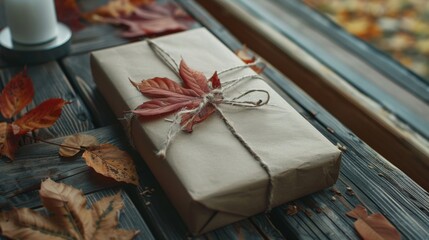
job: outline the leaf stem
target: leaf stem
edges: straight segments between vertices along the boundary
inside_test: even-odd
[[[37,137],[32,137],[34,140],[49,144],[54,145],[61,147],[63,147],[77,150],[81,151],[82,150],[86,150],[86,148],[84,147],[78,147],[80,148],[76,147],[70,146],[56,143],[41,139]]]

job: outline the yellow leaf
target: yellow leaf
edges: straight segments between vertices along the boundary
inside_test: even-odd
[[[81,148],[84,147],[84,148],[89,147],[95,145],[99,144],[98,143],[97,139],[93,136],[84,134],[76,134],[66,138],[62,144],[63,145],[59,150],[59,155],[63,157],[70,157],[74,156],[79,153]]]
[[[0,212],[0,233],[4,236],[14,239],[45,239],[49,240],[70,239],[84,240],[103,239],[122,239],[127,240],[135,237],[139,231],[118,229],[118,224],[119,212],[124,207],[120,193],[113,196],[106,197],[93,204],[92,209],[86,208],[86,200],[81,191],[70,186],[47,179],[46,181],[42,182],[40,193],[45,208],[50,212],[50,216],[44,216],[37,212],[27,208],[17,209],[7,212]]]
[[[121,150],[115,146],[110,144],[102,144],[98,146],[90,147],[84,152],[83,157],[86,162],[88,166],[92,167],[95,171],[105,176],[110,177],[118,181],[122,181],[128,183],[139,185],[138,179],[138,175],[134,165],[133,160],[129,154]]]

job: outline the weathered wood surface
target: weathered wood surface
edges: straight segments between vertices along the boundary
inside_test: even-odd
[[[89,110],[92,116],[95,125],[98,127],[110,125],[116,123],[116,117],[106,102],[101,94],[96,87],[94,82],[92,76],[90,68],[90,58],[89,53],[84,53],[84,54],[72,56],[63,59],[61,63],[68,77],[78,93],[82,98]]]
[[[38,190],[42,179],[51,178],[57,181],[61,181],[83,190],[86,194],[102,189],[107,189],[113,186],[117,186],[118,183],[108,178],[102,176],[96,173],[87,166],[81,157],[75,158],[62,158],[58,155],[59,147],[55,145],[40,142],[23,146],[17,150],[15,161],[11,162],[1,161],[0,166],[1,171],[0,178],[0,195],[3,199],[3,206],[26,207],[35,208],[40,206],[37,190]],[[101,128],[87,132],[87,134],[95,136],[101,143],[110,143],[115,145],[122,149],[127,150],[127,145],[121,131],[118,127],[111,127],[109,128]],[[65,138],[56,138],[48,141],[58,144],[62,143]]]
[[[62,98],[72,102],[64,107],[61,116],[55,125],[47,129],[38,130],[36,134],[38,138],[46,139],[56,137],[69,135],[77,132],[86,131],[93,128],[93,124],[89,112],[79,96],[76,93],[68,81],[62,70],[56,62],[50,62],[46,63],[27,67],[28,75],[32,78],[35,91],[35,95],[32,102],[21,112],[23,114],[49,98]],[[2,88],[13,76],[24,68],[24,66],[15,67],[0,69],[0,88]]]
[[[429,216],[428,194],[407,177],[363,143],[359,139],[272,67],[265,69],[265,76],[283,92],[284,98],[335,144],[340,143],[346,147],[340,179],[333,190],[328,189],[290,203],[299,207],[300,211],[294,216],[287,215],[287,204],[277,208],[270,214],[261,214],[201,236],[194,239],[270,239],[303,238],[325,239],[329,238],[356,239],[357,235],[352,227],[352,221],[343,214],[356,204],[362,203],[371,211],[381,211],[407,238],[422,238],[428,234]],[[41,207],[36,190],[40,183],[40,179],[50,177],[82,189],[85,193],[98,195],[111,194],[118,189],[125,189],[133,203],[127,197],[125,211],[121,219],[122,226],[128,228],[137,228],[149,235],[138,235],[144,239],[184,239],[191,238],[182,221],[141,158],[130,149],[120,126],[99,128],[88,132],[103,142],[109,142],[129,151],[139,166],[140,188],[119,186],[115,182],[99,175],[87,168],[82,159],[62,159],[57,156],[58,147],[42,143],[29,144],[21,148],[17,153],[17,160],[12,163],[0,162],[0,206],[4,208],[15,206]],[[96,34],[107,34],[109,30],[92,30],[82,34],[75,46],[74,56],[68,57],[57,63],[35,66],[30,68],[40,79],[48,77],[57,79],[44,84],[41,80],[37,80],[39,86],[47,85],[47,89],[40,97],[44,99],[54,93],[78,99],[79,104],[86,114],[84,120],[76,120],[79,107],[73,108],[70,119],[63,121],[55,131],[51,130],[48,138],[62,136],[112,124],[117,122],[103,99],[98,93],[90,73],[88,51],[124,43],[113,37],[103,43],[104,36],[96,36]],[[180,0],[178,2],[183,6],[201,23],[207,27],[232,49],[237,49],[241,47],[240,43],[193,1]],[[14,68],[1,70],[2,77],[8,74],[19,69]],[[86,6],[103,1],[79,1]],[[355,195],[347,195],[346,187],[351,187]],[[134,218],[137,209],[143,218]],[[59,143],[63,138],[50,140]],[[331,200],[335,194],[336,200]]]
[[[111,196],[121,191],[121,196],[123,200],[124,206],[120,213],[119,218],[119,223],[118,227],[124,229],[134,230],[138,230],[139,234],[134,238],[137,240],[150,240],[155,239],[144,220],[142,218],[138,211],[134,208],[130,198],[125,192],[118,188],[110,188],[112,189],[103,190],[93,193],[87,194],[86,197],[88,201],[88,207],[93,205],[92,204],[104,197]],[[37,208],[38,211],[42,212],[42,214],[48,214],[44,208]],[[4,238],[0,236],[0,240],[3,240]]]
[[[370,148],[292,83],[272,67],[268,67],[264,72],[265,77],[280,87],[282,91],[288,95],[293,101],[292,105],[334,144],[339,143],[348,149],[344,151],[340,178],[334,187],[296,201],[296,205],[303,206],[304,210],[293,216],[287,215],[285,211],[286,205],[275,209],[271,215],[277,228],[285,235],[289,233],[298,238],[309,236],[316,239],[321,238],[358,238],[352,227],[352,220],[346,217],[345,213],[358,204],[362,204],[368,208],[370,212],[381,212],[394,224],[405,238],[418,239],[423,239],[429,235],[429,194],[403,173]],[[240,48],[241,44],[228,34],[226,30],[205,13],[194,1],[179,1],[197,19],[228,45],[231,49],[236,50]],[[350,187],[352,192],[347,193],[346,187]],[[337,200],[331,201],[333,195]]]

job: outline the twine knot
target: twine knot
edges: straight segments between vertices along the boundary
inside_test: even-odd
[[[274,183],[272,173],[268,165],[263,160],[236,130],[219,107],[219,105],[224,104],[235,106],[248,108],[255,107],[261,107],[267,104],[270,99],[270,95],[268,91],[261,89],[255,89],[249,90],[236,97],[227,100],[224,96],[224,93],[244,80],[257,79],[263,79],[258,75],[253,75],[245,76],[232,80],[223,82],[221,88],[217,88],[211,89],[208,93],[201,97],[202,99],[198,107],[191,109],[182,109],[175,114],[167,134],[163,147],[158,151],[157,156],[164,158],[166,157],[168,147],[177,134],[181,131],[197,117],[205,108],[207,104],[211,104],[232,134],[260,165],[263,170],[268,174],[268,184],[266,200],[267,204],[266,211],[268,212],[272,209]],[[158,57],[178,75],[178,64],[168,53],[152,41],[148,40],[148,44]],[[252,64],[242,65],[221,71],[217,75],[221,75],[229,72],[246,68],[256,65],[258,62]],[[265,95],[264,97],[255,101],[242,100],[244,97],[256,93],[261,93]],[[182,118],[185,114],[189,114],[191,117],[184,123],[182,123]]]

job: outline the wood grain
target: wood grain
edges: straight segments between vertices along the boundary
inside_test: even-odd
[[[0,174],[0,194],[3,198],[3,207],[29,207],[34,208],[40,206],[37,191],[40,185],[40,181],[49,177],[56,181],[60,180],[77,188],[81,189],[86,193],[96,192],[97,190],[106,189],[119,184],[115,181],[98,174],[87,166],[81,157],[75,158],[60,158],[58,154],[59,148],[58,146],[45,143],[34,143],[19,148],[16,154],[16,161],[10,162],[0,161],[0,169],[2,169],[2,174]],[[117,126],[115,127],[101,128],[87,132],[87,134],[93,135],[102,143],[111,143],[123,149],[127,149],[126,140]],[[59,144],[62,142],[64,138],[57,138],[48,141]]]
[[[91,114],[94,121],[95,126],[98,127],[107,126],[112,124],[117,123],[117,118],[109,107],[101,94],[96,87],[92,77],[90,66],[90,60],[89,53],[78,55],[72,56],[62,59],[61,64],[66,74],[75,88],[79,95],[83,100],[88,108]]]
[[[89,112],[86,107],[82,102],[81,98],[77,95],[59,66],[56,62],[49,62],[44,64],[36,65],[28,67],[28,75],[32,78],[35,91],[35,95],[32,102],[23,110],[21,115],[30,110],[42,102],[50,98],[62,98],[73,103],[64,106],[61,116],[54,125],[49,128],[35,131],[35,135],[40,138],[45,139],[69,135],[75,133],[92,129],[94,125],[93,124]],[[0,87],[4,86],[14,75],[23,69],[23,66],[3,69],[0,70]]]

